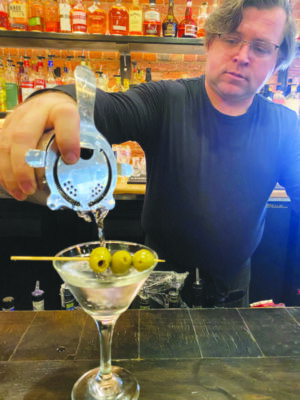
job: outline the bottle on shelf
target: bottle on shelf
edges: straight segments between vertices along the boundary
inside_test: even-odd
[[[14,297],[10,296],[8,296],[2,299],[2,311],[6,311],[4,312],[10,311],[14,311],[15,309],[15,301]]]
[[[156,3],[155,0],[149,0],[150,2],[144,12],[143,31],[143,35],[146,36],[155,36],[160,37],[161,35],[161,17],[159,9],[156,7]]]
[[[10,30],[15,31],[27,31],[28,29],[28,9],[27,0],[8,0],[8,11]]]
[[[96,71],[96,84],[99,89],[106,91],[108,91],[108,83],[106,75],[102,72],[104,71]]]
[[[5,73],[5,78],[6,100],[6,109],[8,110],[12,110],[18,103],[18,89],[16,72],[15,72],[12,59],[8,59],[6,68]]]
[[[165,17],[162,24],[162,33],[164,37],[177,37],[177,32],[178,22],[174,14],[174,0],[169,0],[168,13]]]
[[[71,59],[74,57],[70,56],[67,56],[67,61],[64,67],[63,75],[62,80],[63,84],[74,84],[75,81],[73,72]]]
[[[86,9],[84,4],[83,4],[82,0],[76,0],[71,10],[71,16],[72,32],[75,33],[85,33],[88,31],[87,30]]]
[[[18,103],[21,103],[22,101],[22,91],[21,86],[22,78],[24,74],[24,65],[22,61],[18,61],[20,62],[17,62],[18,66],[17,75],[18,95]]]
[[[129,35],[134,35],[138,36],[143,35],[143,13],[141,5],[139,4],[139,0],[133,0],[132,4],[129,8]]]
[[[146,76],[145,81],[148,82],[152,81],[152,79],[151,68],[149,67],[147,68],[146,69]]]
[[[123,5],[122,4],[121,0],[116,0],[115,4],[110,8],[108,16],[109,24],[109,33],[112,35],[128,35],[129,29],[129,14],[127,8]]]
[[[34,89],[34,83],[32,79],[30,65],[30,57],[26,56],[24,56],[24,72],[21,78],[21,88],[22,102],[26,100],[27,97],[33,93]]]
[[[0,0],[0,30],[7,30],[9,29],[8,16],[7,1],[5,0]]]
[[[48,67],[46,81],[46,87],[49,88],[56,86],[56,79],[54,73],[54,64],[53,60],[54,56],[52,55],[48,55]]]
[[[38,58],[37,69],[34,79],[34,90],[38,90],[46,88],[46,81],[44,71],[43,57],[39,56]]]
[[[300,102],[299,94],[297,90],[297,84],[292,83],[291,86],[291,90],[287,97],[286,98],[286,106],[291,109],[295,111],[296,111],[297,115],[299,112],[299,100]]]
[[[42,32],[43,30],[44,24],[43,17],[44,19],[44,14],[42,0],[29,0],[28,3],[28,29],[29,31],[38,32]]]
[[[282,86],[279,84],[275,86],[277,87],[276,88],[273,95],[273,102],[281,104],[285,104],[286,100],[282,90]]]
[[[4,67],[2,61],[3,60],[0,60],[0,112],[4,112],[7,110],[6,105],[6,92],[5,75]]]
[[[45,309],[44,304],[44,295],[45,295],[44,291],[40,289],[40,286],[39,281],[36,281],[35,289],[32,293],[32,306],[34,311],[41,311]]]
[[[107,28],[107,16],[105,12],[101,7],[99,2],[96,0],[94,0],[93,4],[87,9],[87,29],[88,33],[93,34],[102,34],[102,35],[106,34]]]
[[[204,25],[206,20],[208,16],[208,3],[206,2],[202,2],[199,8],[199,13],[197,19],[197,37],[203,37],[205,36],[205,32]]]
[[[71,5],[69,0],[59,0],[58,9],[59,7],[59,32],[64,33],[70,33],[72,32],[71,21]]]
[[[179,23],[178,28],[178,37],[189,38],[196,38],[197,36],[197,25],[195,21],[192,17],[192,1],[188,0],[187,3],[184,19]]]
[[[57,0],[46,0],[44,3],[44,28],[45,32],[58,32],[59,30],[59,10]]]

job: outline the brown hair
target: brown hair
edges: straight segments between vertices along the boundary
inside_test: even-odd
[[[234,32],[241,22],[243,15],[243,10],[248,7],[254,7],[260,9],[270,9],[276,7],[280,7],[285,11],[287,16],[285,26],[283,39],[280,45],[276,65],[276,69],[287,69],[293,60],[296,48],[296,26],[295,21],[292,15],[292,10],[289,0],[224,0],[220,7],[215,10],[207,19],[205,25],[206,36],[205,37],[205,43],[208,44],[215,38],[217,34]]]

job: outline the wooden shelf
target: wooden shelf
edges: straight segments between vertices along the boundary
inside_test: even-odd
[[[204,43],[202,39],[184,38],[149,37],[139,36],[121,36],[90,34],[73,34],[53,33],[0,31],[0,37],[1,47],[16,47],[68,49],[72,50],[80,49],[100,51],[117,51],[123,54],[127,54],[131,52],[149,52],[183,54],[204,54]]]

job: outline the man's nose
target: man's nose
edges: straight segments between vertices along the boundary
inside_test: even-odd
[[[250,47],[250,43],[246,41],[241,41],[240,45],[239,46],[236,51],[236,53],[234,57],[234,60],[237,61],[244,63],[249,63],[249,56],[251,51]]]

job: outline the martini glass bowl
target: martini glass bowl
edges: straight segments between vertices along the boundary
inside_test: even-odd
[[[100,342],[100,366],[87,372],[79,378],[73,387],[72,394],[72,400],[135,400],[139,398],[139,385],[136,379],[130,372],[123,368],[111,365],[111,349],[113,330],[117,319],[129,306],[147,278],[155,267],[156,263],[148,269],[143,271],[136,271],[132,266],[127,274],[112,274],[110,268],[103,273],[97,274],[89,267],[89,260],[82,261],[61,261],[57,260],[53,262],[55,269],[67,285],[82,308],[86,312],[95,320],[98,329]],[[60,252],[56,256],[73,257],[87,257],[95,247],[99,247],[99,242],[88,242],[72,246]],[[156,253],[145,245],[120,241],[106,241],[105,245],[112,254],[116,251],[121,250],[129,251],[132,255],[138,250],[145,249],[151,251],[155,259],[159,258]]]

